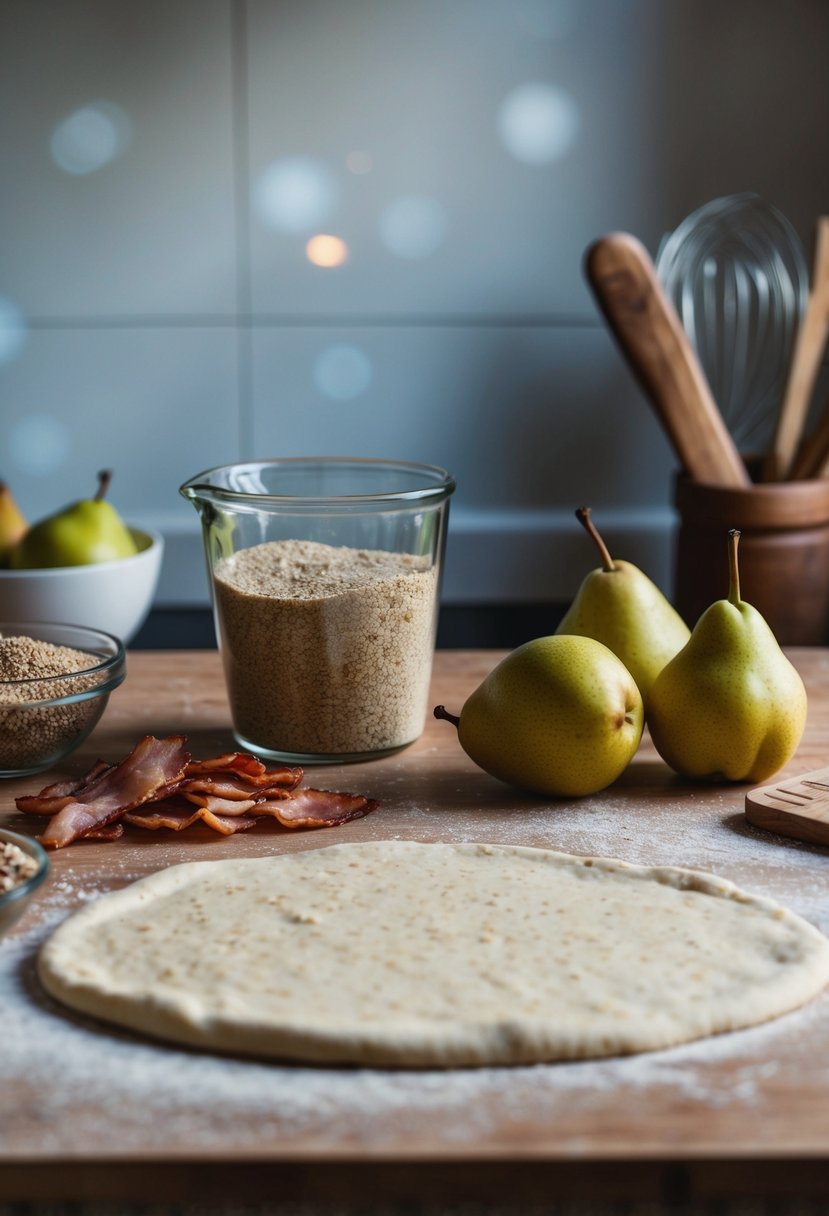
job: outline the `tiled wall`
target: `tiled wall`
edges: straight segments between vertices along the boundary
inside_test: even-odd
[[[808,245],[813,219],[829,206],[829,5],[815,0],[318,0],[1,0],[0,15],[0,470],[33,518],[93,489],[97,468],[114,466],[113,498],[127,519],[164,530],[169,548],[158,601],[164,605],[207,602],[196,514],[177,494],[178,484],[202,468],[239,459],[302,454],[363,454],[442,463],[458,476],[444,593],[455,602],[565,599],[593,561],[571,512],[590,502],[615,547],[669,585],[673,454],[602,325],[581,277],[581,254],[594,237],[613,228],[634,231],[654,253],[662,234],[708,197],[752,189],[786,212]],[[306,243],[317,233],[339,238],[321,248],[338,266],[314,265]]]

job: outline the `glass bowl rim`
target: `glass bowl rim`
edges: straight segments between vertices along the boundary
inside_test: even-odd
[[[34,859],[38,865],[38,869],[29,877],[7,891],[0,893],[0,908],[28,896],[43,882],[50,870],[50,861],[46,852],[36,839],[5,828],[0,827],[0,842],[4,841],[15,845]]]
[[[83,650],[82,636],[90,643],[92,639],[103,640],[112,645],[114,651],[102,660],[87,668],[48,676],[28,677],[10,680],[0,679],[0,702],[4,709],[21,709],[35,705],[39,706],[58,705],[79,701],[110,692],[122,682],[125,677],[126,652],[122,640],[115,635],[99,629],[67,622],[41,621],[10,621],[0,620],[0,636],[33,636],[26,630],[68,630],[80,635],[75,648]],[[31,701],[16,701],[6,704],[2,704],[2,691],[5,686],[28,687],[35,694],[48,691],[48,687],[56,681],[85,676],[103,675],[108,672],[108,678],[81,692],[56,696],[37,696]],[[52,639],[35,637],[35,641]],[[9,633],[12,629],[21,631],[18,633]],[[70,643],[51,643],[63,645]]]

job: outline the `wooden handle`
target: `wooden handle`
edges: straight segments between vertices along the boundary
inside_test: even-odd
[[[637,239],[621,232],[600,238],[587,251],[584,270],[598,303],[630,367],[652,403],[687,473],[700,482],[746,488],[751,484],[744,465],[720,415],[695,354],[673,306],[664,293],[648,253]]]
[[[758,788],[749,792],[745,798],[745,818],[755,826],[782,835],[829,846],[829,768],[822,768],[804,774],[800,777]]]
[[[809,437],[804,440],[791,467],[789,480],[825,479],[829,474],[829,401],[827,401],[822,410],[817,424]]]
[[[810,295],[798,332],[777,425],[771,456],[771,475],[778,479],[798,479],[817,475],[815,469],[825,457],[820,450],[826,441],[821,438],[815,446],[807,439],[795,457],[802,435],[816,376],[829,331],[829,216],[818,219],[815,233]]]

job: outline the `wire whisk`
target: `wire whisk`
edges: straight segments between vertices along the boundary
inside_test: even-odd
[[[801,242],[785,215],[753,193],[741,193],[713,200],[689,215],[661,244],[656,261],[657,273],[697,354],[721,414],[738,448],[745,454],[765,453],[773,436],[794,342],[809,290],[809,272]]]

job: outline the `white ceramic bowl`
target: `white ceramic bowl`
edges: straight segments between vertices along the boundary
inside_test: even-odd
[[[163,538],[155,532],[130,528],[140,550],[136,555],[113,561],[87,565],[33,570],[0,570],[0,618],[46,622],[68,622],[101,630],[114,635],[128,645],[144,622],[151,608],[159,577],[163,552]]]

